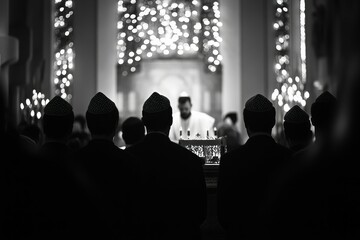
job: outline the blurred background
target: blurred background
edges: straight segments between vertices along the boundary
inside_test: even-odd
[[[41,123],[42,109],[50,98],[59,95],[71,103],[76,115],[84,115],[90,100],[99,90],[116,102],[122,120],[130,116],[141,116],[142,103],[154,91],[167,95],[176,112],[177,98],[184,91],[191,96],[194,110],[206,112],[219,122],[227,112],[237,112],[239,119],[237,126],[246,140],[246,134],[242,118],[242,110],[246,100],[257,93],[267,96],[276,106],[278,123],[274,130],[274,136],[281,136],[283,116],[295,103],[308,112],[311,104],[320,93],[327,90],[341,99],[349,95],[358,76],[359,38],[355,33],[359,28],[359,1],[314,0],[120,0],[0,0],[0,74],[1,92],[6,108],[4,114],[11,124],[17,125],[22,122]]]

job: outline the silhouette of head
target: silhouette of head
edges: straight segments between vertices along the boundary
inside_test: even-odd
[[[145,128],[143,123],[141,119],[136,117],[129,117],[123,122],[122,127],[122,136],[124,140],[127,145],[131,145],[136,143],[140,141],[144,138],[145,134]]]
[[[168,98],[155,92],[144,102],[142,112],[142,120],[148,131],[161,131],[169,129],[172,124],[172,109]]]
[[[85,116],[81,115],[76,115],[74,119],[74,124],[73,131],[76,132],[81,132],[85,131],[86,127],[86,120]]]
[[[315,102],[311,105],[311,121],[313,125],[315,128],[315,132],[317,136],[323,133],[330,132],[332,128],[335,118],[337,106],[337,99],[330,92],[326,91],[320,95],[316,98]]]
[[[231,120],[231,124],[234,125],[236,124],[238,120],[237,113],[235,112],[230,112],[228,113],[224,116],[224,120],[229,119]]]
[[[272,129],[275,124],[275,109],[270,101],[264,96],[260,94],[257,94],[249,99],[246,103],[243,112],[245,125],[248,132],[250,131],[251,133],[262,132],[269,133],[270,135]]]
[[[45,136],[49,138],[58,139],[67,138],[71,134],[73,126],[74,116],[73,110],[71,105],[65,100],[59,96],[56,96],[48,102],[44,109],[43,124],[43,129]]]
[[[112,101],[101,92],[98,92],[91,100],[89,104],[88,108],[86,112],[86,117],[87,123],[89,130],[92,135],[115,135],[119,120],[119,113],[117,108],[114,102]]]
[[[286,137],[291,140],[308,141],[312,138],[312,135],[310,119],[309,115],[302,109],[297,105],[294,105],[284,116],[284,132]]]
[[[190,96],[189,96],[185,93],[182,93],[178,99],[178,108],[180,112],[180,115],[182,119],[187,119],[191,116],[191,112],[192,104]]]

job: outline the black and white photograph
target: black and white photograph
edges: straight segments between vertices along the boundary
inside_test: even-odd
[[[67,239],[144,240],[360,240],[360,169],[359,152],[360,144],[360,0],[42,0],[0,0],[0,240],[63,240]]]

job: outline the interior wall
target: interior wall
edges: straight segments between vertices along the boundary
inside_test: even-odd
[[[243,111],[244,105],[249,98],[257,94],[262,94],[265,96],[269,97],[268,92],[268,83],[270,80],[268,74],[268,49],[271,43],[269,42],[268,33],[268,7],[267,0],[241,0],[241,7],[240,17],[241,21],[241,96],[241,112]],[[243,138],[247,137],[243,122],[241,127],[242,127]]]
[[[96,64],[97,68],[96,91],[100,91],[102,92],[113,101],[116,102],[117,89],[116,72],[117,59],[116,56],[116,45],[117,23],[118,18],[117,15],[117,0],[99,0],[97,6],[97,50],[96,54],[97,58],[97,62]]]
[[[24,117],[23,113],[19,108],[20,102],[24,102],[26,98],[31,98],[33,89],[46,94],[46,99],[51,97],[49,89],[50,83],[51,55],[50,57],[51,31],[51,3],[46,0],[42,0],[34,2],[19,0],[13,0],[9,2],[8,16],[9,14],[9,35],[18,39],[18,61],[10,66],[9,73],[9,102],[10,116],[14,124],[18,124]],[[11,49],[9,45],[6,49]]]
[[[75,114],[85,114],[86,110],[91,99],[96,92],[97,68],[97,18],[97,0],[79,0],[74,3],[74,48],[75,54],[74,67],[73,94],[72,103]]]
[[[121,117],[125,118],[131,116],[141,117],[142,105],[151,94],[155,91],[168,97],[174,113],[178,111],[177,107],[179,95],[183,92],[187,92],[191,97],[193,106],[193,110],[207,113],[215,118],[217,122],[221,117],[221,75],[208,73],[204,72],[204,64],[202,60],[198,59],[155,59],[153,60],[144,60],[141,64],[141,71],[129,75],[125,77],[119,77],[117,103]]]
[[[223,57],[222,65],[223,69],[222,76],[222,116],[231,111],[237,112],[239,121],[238,122],[238,129],[242,124],[242,117],[241,108],[242,104],[241,93],[242,83],[243,79],[241,73],[242,69],[241,60],[242,62],[241,37],[242,26],[240,25],[241,19],[240,13],[243,1],[235,0],[220,1],[220,7],[221,15],[220,19],[223,24],[221,31],[221,36],[223,40],[220,46],[220,51]]]

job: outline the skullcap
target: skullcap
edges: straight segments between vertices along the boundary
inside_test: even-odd
[[[56,96],[48,102],[44,109],[44,114],[51,116],[66,116],[73,113],[72,106],[65,100],[59,96]]]
[[[302,109],[297,105],[295,105],[285,114],[284,118],[284,121],[291,123],[306,123],[310,121],[309,119],[309,115]]]
[[[143,113],[157,113],[162,112],[170,108],[171,107],[170,102],[168,98],[156,92],[153,92],[151,96],[146,100],[143,106]]]
[[[260,94],[258,94],[252,97],[246,102],[245,107],[246,110],[252,112],[267,112],[272,110],[273,108],[273,106],[271,102],[264,96]]]
[[[179,97],[190,97],[188,93],[184,91],[180,93]]]
[[[115,110],[116,108],[116,106],[114,102],[112,101],[101,92],[98,92],[91,100],[88,107],[87,112],[93,114],[107,114]]]
[[[330,93],[331,92],[325,91],[317,97],[315,101],[315,102],[320,103],[335,103],[336,101],[336,100],[335,96]]]

